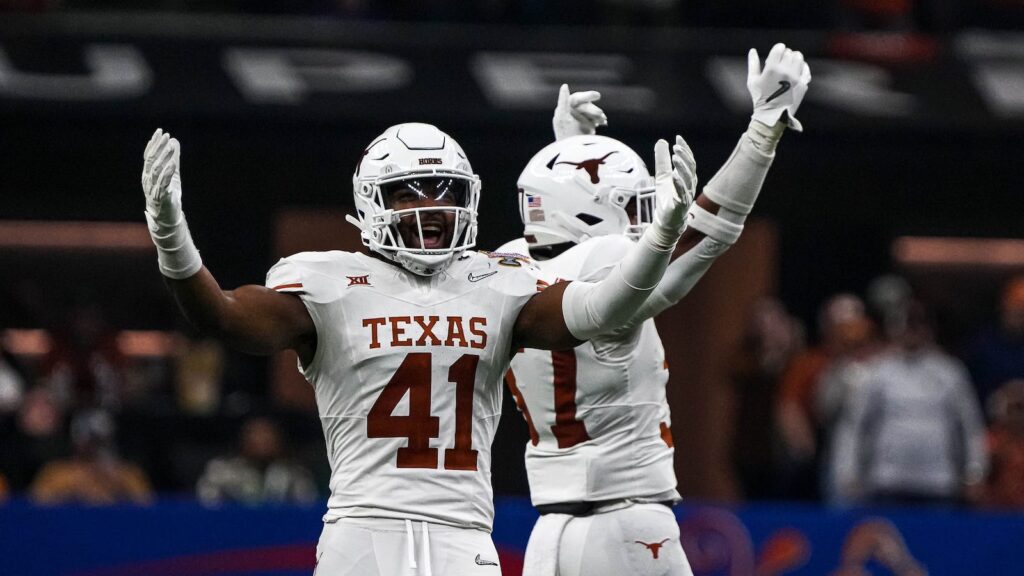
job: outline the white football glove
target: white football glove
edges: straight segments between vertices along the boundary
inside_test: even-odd
[[[686,212],[692,202],[697,183],[695,168],[696,164],[691,151],[683,139],[677,136],[676,153],[674,157],[670,155],[668,142],[659,139],[655,147],[655,186],[656,204],[653,221],[645,233],[658,248],[664,250],[672,250],[684,227]]]
[[[673,175],[673,182],[679,193],[684,213],[688,210],[694,201],[698,181],[696,171],[696,162],[691,149],[682,137],[677,134],[676,142],[673,146],[672,162],[674,170]]]
[[[142,186],[146,199],[146,210],[148,217],[162,225],[175,225],[181,216],[181,183],[179,166],[180,156],[180,143],[161,129],[157,129],[144,150],[144,165],[142,175]]]
[[[594,103],[601,98],[600,92],[590,91],[571,93],[567,84],[563,84],[560,89],[558,101],[552,121],[556,141],[569,137],[579,135],[592,135],[596,133],[596,127],[607,125],[607,115]]]
[[[141,181],[146,201],[146,210],[145,214],[152,239],[157,248],[159,268],[162,274],[173,279],[185,279],[195,274],[202,266],[200,255],[193,242],[181,206],[180,143],[158,128],[144,150],[144,164]]]
[[[766,59],[762,70],[757,50],[752,48],[748,54],[748,71],[747,86],[753,101],[753,113],[752,118],[770,127],[775,125],[781,118],[791,128],[797,131],[802,131],[802,126],[795,116],[807,90],[812,75],[801,52],[788,49],[783,43],[777,43],[771,50]]]

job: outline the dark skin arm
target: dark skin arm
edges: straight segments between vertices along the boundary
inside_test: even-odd
[[[250,354],[265,355],[288,349],[295,350],[304,365],[312,360],[316,347],[316,331],[313,321],[301,300],[294,294],[280,293],[262,286],[246,285],[230,291],[222,290],[213,276],[204,266],[195,275],[182,280],[164,279],[183,313],[194,326],[204,333],[218,338],[233,348]]]

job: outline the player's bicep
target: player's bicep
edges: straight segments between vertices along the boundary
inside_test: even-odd
[[[297,294],[279,292],[259,285],[246,285],[225,293],[231,309],[225,329],[230,339],[237,345],[247,351],[264,354],[285,349],[296,349],[302,357],[302,349],[315,342],[315,327],[308,311]]]
[[[559,282],[534,295],[521,310],[516,320],[513,334],[514,348],[531,348],[549,350],[560,350],[574,348],[583,342],[573,336],[566,325],[562,308],[562,301],[568,282]]]

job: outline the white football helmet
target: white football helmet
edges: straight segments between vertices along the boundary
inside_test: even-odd
[[[626,234],[636,239],[652,220],[654,204],[654,182],[643,161],[632,149],[615,139],[596,135],[579,135],[557,141],[544,148],[531,159],[518,179],[520,215],[524,225],[524,235],[531,247],[548,246],[568,242],[579,243],[591,237],[614,234]],[[635,224],[630,221],[631,213],[637,218]]]
[[[354,197],[357,217],[348,216],[348,220],[360,228],[363,244],[376,252],[417,274],[427,276],[435,275],[449,265],[458,254],[475,245],[480,183],[462,149],[456,141],[432,125],[417,123],[406,123],[390,127],[367,147],[358,163],[353,177]],[[429,238],[438,232],[429,222],[424,226],[424,214],[441,211],[454,212],[455,228],[449,243],[444,246],[429,246]],[[399,188],[405,193],[432,200],[445,199],[445,205],[396,209],[390,207],[389,194]],[[403,219],[414,218],[419,246],[407,246],[396,225]]]

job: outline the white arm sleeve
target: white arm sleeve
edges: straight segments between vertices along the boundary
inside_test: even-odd
[[[785,128],[785,124],[769,127],[753,119],[730,157],[702,191],[706,196],[721,207],[718,214],[713,214],[694,203],[690,208],[689,226],[705,234],[705,238],[674,261],[668,268],[662,281],[654,292],[641,306],[630,320],[614,331],[620,333],[630,330],[679,302],[707,272],[713,262],[739,239],[747,213],[751,211],[773,160],[775,147]]]
[[[193,242],[184,214],[179,211],[179,216],[174,223],[168,224],[154,218],[147,212],[145,215],[152,240],[157,248],[159,269],[164,276],[179,280],[188,278],[197,273],[203,265],[198,251]]]
[[[779,123],[772,127],[767,126],[756,120],[752,120],[730,157],[703,189],[703,195],[721,207],[716,215],[695,204],[690,208],[689,226],[719,241],[730,245],[735,243],[742,231],[746,217],[752,210],[775,155],[775,148],[785,129],[785,123]]]
[[[562,306],[565,323],[571,334],[580,340],[588,340],[596,335],[611,331],[630,319],[638,308],[658,284],[668,265],[672,251],[658,250],[645,233],[623,260],[601,282],[591,283],[577,281],[569,284],[563,295]]]
[[[612,332],[616,334],[624,333],[635,328],[648,319],[652,318],[674,305],[687,295],[709,269],[714,261],[729,248],[729,244],[722,243],[710,237],[705,237],[696,245],[674,260],[668,267],[661,282],[649,297],[637,310],[629,321]]]

